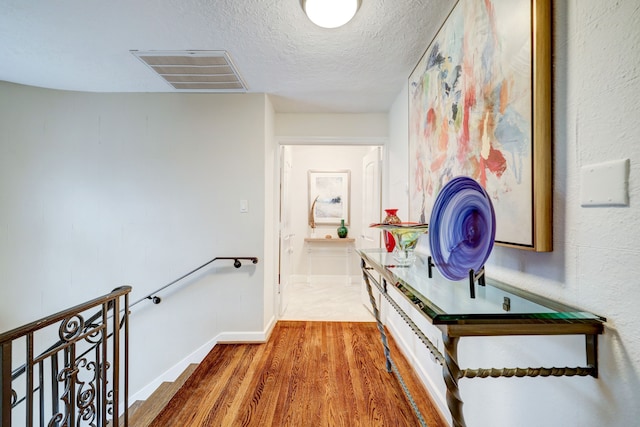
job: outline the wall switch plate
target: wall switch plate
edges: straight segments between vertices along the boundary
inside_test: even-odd
[[[249,209],[247,200],[240,200],[240,213],[248,213]]]
[[[629,206],[628,185],[629,169],[630,159],[624,159],[583,166],[581,169],[581,179],[580,198],[582,206]]]

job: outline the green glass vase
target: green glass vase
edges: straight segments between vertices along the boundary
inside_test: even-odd
[[[339,238],[346,238],[348,234],[348,230],[346,226],[345,225],[344,219],[341,220],[341,224],[337,229],[337,233]]]

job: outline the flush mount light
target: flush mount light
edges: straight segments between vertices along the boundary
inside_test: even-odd
[[[361,4],[361,0],[301,0],[302,7],[305,12],[311,21],[317,25],[324,28],[336,28],[346,24],[354,17]]]

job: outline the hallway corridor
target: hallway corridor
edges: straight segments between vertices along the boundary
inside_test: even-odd
[[[304,283],[292,283],[289,288],[289,303],[281,320],[322,321],[373,322],[376,320],[370,310],[370,306],[364,307],[361,296],[361,285],[353,283],[347,286],[343,280],[334,280],[310,284]]]

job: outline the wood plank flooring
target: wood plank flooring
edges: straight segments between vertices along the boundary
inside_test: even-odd
[[[394,426],[418,426],[419,422],[394,375],[386,372],[382,344],[374,322],[321,322],[279,321],[266,344],[217,344],[160,414],[151,423],[151,427],[184,426],[294,426],[346,426],[353,427]],[[414,397],[429,427],[443,427],[447,425],[395,345],[392,341],[392,356]]]

